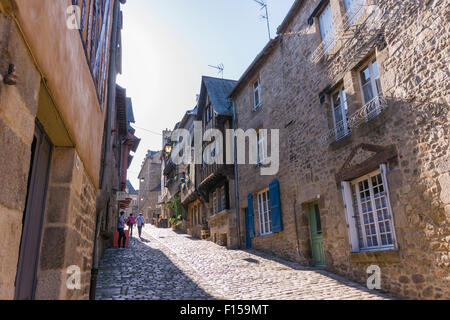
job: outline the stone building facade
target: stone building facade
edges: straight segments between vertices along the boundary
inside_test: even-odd
[[[158,152],[149,150],[145,159],[138,177],[140,181],[140,185],[138,199],[138,214],[142,213],[147,223],[151,223],[155,224],[158,220],[161,214],[158,202],[161,190],[161,151]]]
[[[280,171],[274,176],[261,176],[257,166],[239,165],[240,218],[242,227],[241,241],[249,246],[309,265],[321,267],[365,284],[369,266],[376,266],[381,272],[381,289],[402,297],[425,299],[449,299],[450,200],[449,81],[448,64],[450,33],[448,19],[450,6],[447,1],[431,0],[423,1],[297,0],[278,30],[278,36],[267,45],[241,78],[231,94],[236,107],[239,129],[280,129]],[[281,229],[271,230],[272,199],[270,184],[278,181],[281,210]],[[270,151],[273,142],[268,135],[266,149]]]
[[[8,182],[0,186],[0,223],[4,236],[0,242],[0,299],[88,299],[90,286],[96,223],[96,202],[100,179],[102,141],[108,95],[109,56],[113,29],[118,28],[117,20],[119,7],[119,1],[88,2],[96,8],[86,15],[87,7],[80,5],[85,14],[80,30],[69,28],[67,10],[72,1],[54,1],[0,0],[0,132],[0,176]],[[67,285],[70,270],[79,271],[81,276],[80,287],[74,289]],[[91,36],[94,29],[99,30],[99,35]]]

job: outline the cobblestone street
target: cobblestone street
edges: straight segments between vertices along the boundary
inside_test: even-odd
[[[97,287],[97,299],[102,300],[112,299],[125,300],[131,299],[156,300],[204,300],[209,299],[244,300],[274,300],[369,299],[386,299],[388,296],[370,292],[364,287],[322,270],[314,270],[255,251],[231,251],[207,241],[196,240],[186,235],[177,234],[170,229],[157,229],[149,225],[145,230],[143,241],[133,238],[128,249],[111,248],[107,250],[100,266]]]

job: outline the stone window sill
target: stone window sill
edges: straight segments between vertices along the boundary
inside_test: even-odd
[[[398,249],[386,249],[388,250],[376,251],[370,251],[356,252],[350,253],[350,261],[353,263],[400,263],[400,254]]]

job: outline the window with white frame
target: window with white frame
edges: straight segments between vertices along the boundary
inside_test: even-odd
[[[349,233],[353,252],[368,251],[395,249],[395,239],[394,222],[390,205],[386,175],[387,165],[383,165],[377,171],[350,182],[343,182],[343,192],[346,209],[346,214],[349,227]]]
[[[361,88],[361,92],[365,109],[366,116],[368,120],[380,113],[380,109],[381,103],[380,98],[382,94],[381,80],[378,67],[378,63],[376,59],[372,59],[368,64],[363,67],[359,73],[360,82]]]
[[[266,158],[266,146],[265,131],[262,129],[260,129],[257,134],[258,143],[257,150],[257,157],[258,165],[260,165],[265,164]]]
[[[333,120],[335,130],[335,134],[336,140],[338,140],[348,135],[349,134],[348,121],[348,112],[347,99],[345,90],[342,86],[341,88],[335,91],[331,96],[331,100]]]
[[[269,191],[268,189],[259,193],[258,193],[257,197],[258,207],[258,211],[260,230],[260,234],[263,235],[271,234],[272,232],[272,223],[271,219],[270,204]]]
[[[322,12],[319,16],[319,25],[322,42],[323,51],[325,55],[333,48],[336,43],[336,38],[331,6],[330,2]]]
[[[261,83],[259,78],[254,82],[253,87],[254,104],[254,108],[255,110],[257,109],[262,105],[261,88]]]
[[[344,26],[346,27],[350,27],[360,18],[364,11],[365,5],[365,0],[344,0],[344,3],[346,11],[346,20]]]

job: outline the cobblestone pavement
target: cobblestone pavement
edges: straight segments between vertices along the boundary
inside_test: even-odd
[[[170,300],[204,300],[211,299],[234,300],[342,300],[366,299],[370,300],[389,299],[389,296],[369,291],[365,287],[325,271],[302,267],[296,263],[290,262],[253,250],[228,250],[210,242],[193,239],[186,235],[177,234],[170,229],[158,229],[152,226],[146,226],[143,234],[144,240],[132,238],[129,249],[107,249],[101,263],[97,283],[97,299]]]

